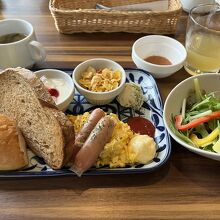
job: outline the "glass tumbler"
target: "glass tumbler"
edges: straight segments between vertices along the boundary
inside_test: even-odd
[[[218,72],[220,68],[220,6],[217,4],[208,4],[206,5],[200,5],[191,9],[188,19],[186,34],[186,42],[185,44],[187,52],[187,58],[184,67],[187,72],[192,75],[196,75],[198,74],[205,73]]]

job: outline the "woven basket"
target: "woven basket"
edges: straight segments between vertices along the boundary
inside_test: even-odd
[[[62,33],[69,34],[80,32],[120,32],[141,33],[164,34],[170,34],[175,33],[176,25],[181,12],[181,5],[179,0],[169,0],[169,9],[166,11],[130,11],[108,10],[103,10],[95,9],[96,3],[99,3],[110,7],[115,6],[150,2],[151,0],[50,0],[49,6],[51,13],[54,18],[56,27],[58,31]]]

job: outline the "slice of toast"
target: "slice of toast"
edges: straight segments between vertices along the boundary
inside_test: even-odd
[[[44,101],[45,103],[45,105],[49,105],[53,107],[58,109],[56,106],[55,102],[45,86],[44,85],[42,81],[38,78],[36,76],[33,72],[27,69],[19,67],[15,68],[11,68],[8,70],[12,70],[17,72],[25,78],[34,90],[37,96],[40,101]]]
[[[59,123],[61,127],[64,139],[64,145],[65,143],[64,152],[64,165],[66,165],[70,166],[73,161],[71,161],[74,147],[75,145],[75,136],[74,127],[70,120],[67,117],[62,111],[49,107],[44,106],[44,110],[50,114],[50,113],[53,114]]]
[[[20,128],[23,134],[27,144],[36,154],[44,158],[45,162],[53,169],[60,169],[64,164],[64,157],[65,151],[64,147],[65,143],[61,127],[59,123],[55,117],[51,112],[45,110],[39,101],[37,96],[30,84],[19,74],[16,71],[8,69],[0,73],[0,113],[4,114],[16,120],[19,128]]]
[[[36,94],[41,104],[47,112],[53,114],[59,123],[61,127],[64,139],[64,164],[62,165],[71,165],[72,161],[71,160],[70,162],[73,151],[75,139],[75,136],[74,127],[70,121],[63,112],[58,109],[52,97],[45,86],[44,85],[42,81],[38,78],[36,76],[33,72],[27,69],[18,67],[16,68],[11,68],[9,69],[17,72],[24,77],[31,86]]]

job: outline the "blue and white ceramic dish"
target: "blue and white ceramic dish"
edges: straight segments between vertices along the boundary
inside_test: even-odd
[[[120,120],[126,121],[127,118],[131,116],[139,116],[144,117],[150,120],[154,125],[156,129],[155,136],[155,141],[157,144],[157,153],[153,161],[148,164],[144,165],[139,165],[130,167],[122,168],[116,168],[112,169],[108,168],[93,168],[82,175],[92,175],[115,174],[143,173],[152,171],[164,164],[168,159],[170,155],[171,151],[171,147],[170,138],[166,129],[165,128],[163,120],[163,105],[158,88],[155,81],[152,76],[148,73],[142,70],[136,69],[126,69],[127,81],[135,82],[135,83],[140,85],[144,94],[145,98],[144,103],[142,107],[139,111],[135,111],[129,108],[125,108],[120,106],[116,101],[108,105],[100,106],[103,110],[110,113],[111,112],[118,114]],[[0,177],[34,177],[53,176],[57,176],[76,175],[67,169],[57,170],[58,171],[53,170],[45,164],[42,158],[39,158],[30,151],[28,152],[29,158],[29,167],[22,171],[12,172],[8,172],[0,173]],[[84,113],[86,111],[91,111],[97,107],[89,104],[83,96],[76,92],[74,99],[71,103],[67,111],[67,112],[75,115]],[[63,70],[70,74],[73,73],[69,70]]]

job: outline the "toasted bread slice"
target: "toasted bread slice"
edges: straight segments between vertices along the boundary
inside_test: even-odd
[[[0,73],[0,113],[4,114],[11,118],[14,118],[16,121],[23,134],[27,144],[36,154],[44,158],[44,159],[49,166],[54,169],[59,169],[63,166],[64,162],[64,139],[61,127],[59,123],[53,114],[49,111],[45,111],[44,107],[40,103],[36,94],[29,83],[20,74],[13,70],[9,69]]]
[[[44,108],[44,110],[48,112],[49,114],[53,114],[59,123],[61,127],[64,139],[64,165],[70,165],[72,161],[70,161],[71,157],[73,153],[74,144],[75,140],[75,136],[74,127],[70,121],[63,112],[58,109],[52,97],[45,86],[41,80],[37,78],[35,74],[31,71],[27,69],[18,67],[19,68],[11,68],[11,70],[15,70],[17,72],[25,78],[34,90],[41,104]]]
[[[18,67],[16,68],[11,68],[8,70],[12,70],[17,72],[25,78],[34,90],[37,96],[40,101],[44,101],[46,105],[47,104],[51,106],[51,105],[55,108],[57,108],[55,102],[50,94],[44,85],[42,81],[38,78],[36,76],[33,72],[27,69]]]
[[[52,108],[46,107],[44,106],[45,111],[49,113],[53,114],[59,123],[61,127],[64,139],[64,145],[65,143],[64,152],[64,165],[69,165],[74,161],[70,161],[73,153],[74,146],[75,140],[75,136],[74,127],[72,123],[71,122],[62,111]]]

